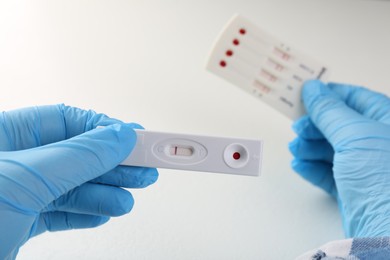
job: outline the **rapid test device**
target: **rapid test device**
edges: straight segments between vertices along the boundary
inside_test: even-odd
[[[213,47],[207,63],[207,69],[213,73],[223,78],[255,96],[291,119],[294,120],[302,116],[305,112],[303,104],[301,100],[301,91],[304,81],[311,79],[319,79],[324,80],[329,70],[325,66],[268,33],[240,15],[235,15],[227,24],[217,39]]]
[[[136,129],[137,141],[135,146],[131,153],[121,164],[122,165],[177,169],[194,171],[224,173],[240,175],[258,176],[260,174],[262,153],[262,141],[257,140],[207,136],[158,132],[154,131],[142,130]]]

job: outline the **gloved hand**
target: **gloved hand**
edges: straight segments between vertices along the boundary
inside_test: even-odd
[[[156,169],[137,167],[116,166],[129,155],[136,141],[136,136],[133,129],[136,125],[127,125],[101,114],[61,105],[36,107],[4,112],[0,116],[0,259],[14,259],[20,247],[30,238],[48,230],[52,231],[95,227],[107,222],[111,216],[120,216],[130,211],[133,205],[133,198],[129,192],[119,187],[132,188],[142,188],[154,183],[158,176]],[[94,129],[98,126],[106,126],[105,128]]]
[[[345,232],[348,237],[363,237],[390,236],[390,99],[386,96],[361,87],[357,87],[332,83],[326,84],[319,81],[309,81],[304,86],[302,94],[308,115],[295,122],[293,127],[298,136],[290,145],[290,149],[295,158],[292,163],[293,169],[310,182],[320,187],[337,199],[342,217]]]

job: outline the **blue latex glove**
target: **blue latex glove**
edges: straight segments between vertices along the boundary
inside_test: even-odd
[[[0,116],[0,259],[14,259],[20,247],[30,238],[43,232],[93,227],[98,226],[108,221],[110,216],[120,216],[130,211],[133,205],[133,198],[129,192],[119,187],[132,188],[142,188],[154,183],[158,176],[156,169],[118,166],[130,153],[136,141],[136,136],[133,128],[138,126],[124,124],[119,121],[91,111],[87,111],[62,105],[29,108],[4,112]],[[94,129],[100,125],[108,127],[100,129]]]
[[[320,187],[337,199],[342,216],[345,233],[349,237],[361,237],[390,236],[390,99],[383,95],[364,88],[332,83],[326,85],[319,81],[309,81],[304,85],[303,98],[308,115],[295,122],[293,127],[298,136],[290,145],[290,149],[295,158],[292,163],[294,170],[311,183]]]

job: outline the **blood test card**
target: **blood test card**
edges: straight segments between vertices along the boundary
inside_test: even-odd
[[[213,47],[207,63],[207,70],[225,79],[263,101],[291,119],[294,120],[302,116],[305,112],[301,96],[301,91],[304,81],[311,79],[325,79],[328,69],[322,64],[276,38],[240,15],[235,15],[228,23],[222,31]]]

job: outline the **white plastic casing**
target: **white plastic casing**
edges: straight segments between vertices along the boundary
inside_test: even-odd
[[[224,173],[242,175],[258,176],[260,174],[262,151],[262,141],[258,140],[218,137],[196,135],[169,133],[141,130],[136,129],[137,142],[129,157],[120,164],[124,165],[176,169],[206,172]]]
[[[207,63],[207,69],[212,72],[255,96],[285,115],[291,119],[295,120],[305,113],[304,107],[301,98],[301,89],[304,81],[311,79],[324,79],[328,71],[325,66],[278,39],[241,16],[237,15],[231,19],[217,39],[213,47]]]

